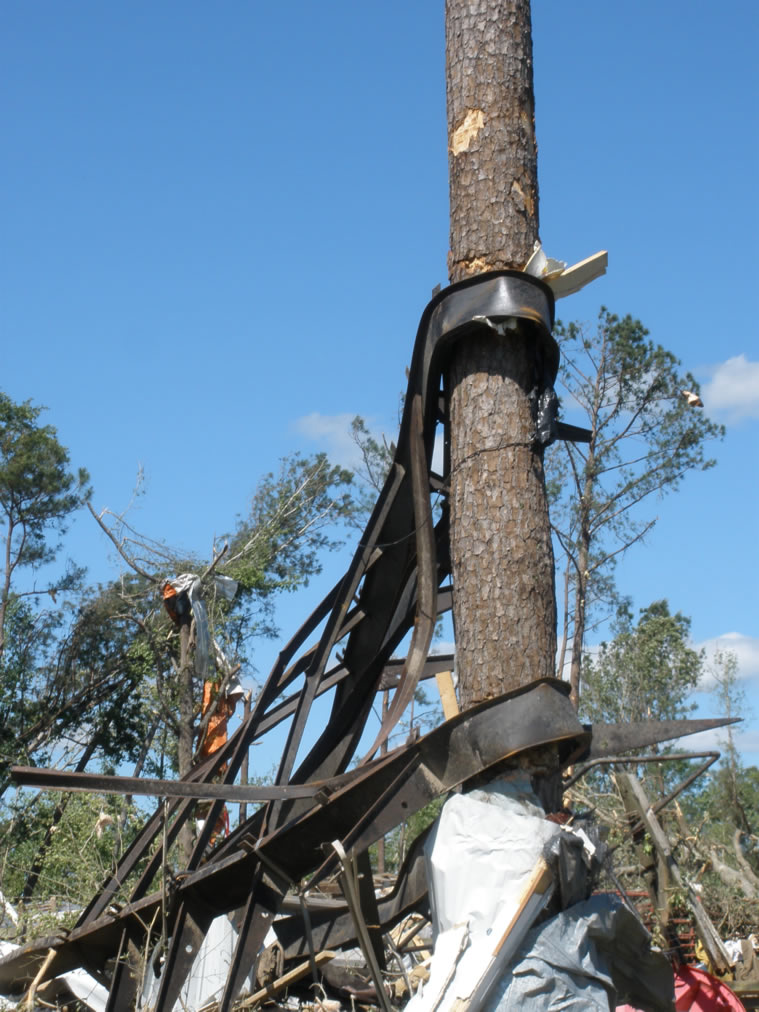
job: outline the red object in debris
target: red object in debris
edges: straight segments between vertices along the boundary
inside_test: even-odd
[[[688,965],[682,965],[675,970],[675,1005],[677,1012],[745,1012],[745,1007],[731,989],[719,979],[704,971]]]
[[[695,967],[683,964],[674,971],[675,1005],[677,1012],[746,1012],[745,1007],[731,989],[719,979]],[[616,1012],[639,1012],[632,1005],[616,1006]]]
[[[573,813],[568,809],[563,809],[553,813],[549,813],[545,815],[546,820],[561,825],[566,825],[573,817]]]

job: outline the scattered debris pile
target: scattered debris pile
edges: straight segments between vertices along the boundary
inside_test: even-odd
[[[321,1012],[357,1003],[389,1009],[408,1003],[412,1012],[489,1008],[604,1008],[619,998],[651,1011],[673,1008],[673,974],[633,912],[621,901],[591,895],[605,851],[590,827],[562,826],[565,817],[547,797],[561,798],[562,771],[617,760],[626,753],[726,722],[689,720],[586,727],[579,722],[565,683],[547,678],[457,714],[449,692],[445,723],[383,755],[381,750],[420,679],[451,670],[453,659],[428,656],[432,627],[451,602],[447,511],[434,522],[429,495],[445,492],[446,479],[430,470],[436,426],[448,418],[440,381],[452,344],[500,327],[507,318],[526,321],[549,364],[559,360],[552,334],[553,294],[544,282],[517,271],[497,271],[452,286],[432,298],[419,327],[394,463],[348,571],[281,652],[265,685],[234,733],[220,735],[179,782],[15,768],[16,783],[51,789],[151,794],[163,800],[71,930],[23,945],[0,959],[0,993],[41,997],[45,988],[66,987],[93,1009],[228,1012],[299,994]],[[440,821],[412,845],[391,888],[376,894],[368,849],[430,802],[448,796]],[[285,720],[290,723],[275,783],[261,787],[239,781],[252,746]],[[377,693],[395,687],[395,697],[369,752],[354,767]],[[536,439],[583,438],[581,431],[557,422],[550,397],[542,397]],[[166,592],[169,605],[186,591],[199,629],[203,588],[192,578]],[[172,849],[186,824],[197,828],[190,860],[178,870]],[[219,828],[225,806],[234,803],[257,808],[226,835]],[[540,753],[551,757],[542,786],[524,777],[525,760]],[[75,991],[74,971],[85,971],[95,983],[88,998]],[[391,660],[409,632],[412,639],[404,662]]]

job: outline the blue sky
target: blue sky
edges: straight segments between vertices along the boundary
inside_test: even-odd
[[[346,452],[346,423],[357,412],[391,437],[418,319],[436,283],[446,284],[448,213],[442,0],[268,4],[252,0],[110,3],[6,0],[0,7],[0,164],[2,389],[15,399],[43,403],[75,463],[91,470],[97,507],[126,508],[139,470],[146,481],[131,520],[149,535],[204,553],[244,508],[258,478],[293,450]],[[660,597],[692,617],[694,642],[735,647],[748,696],[759,713],[756,520],[759,359],[752,295],[757,228],[757,5],[749,0],[616,3],[533,0],[541,236],[548,254],[573,263],[600,249],[609,249],[608,275],[557,306],[561,318],[593,321],[600,305],[634,315],[702,381],[706,411],[729,427],[714,470],[689,477],[680,494],[650,506],[660,516],[655,531],[619,565],[618,582],[639,608]],[[90,519],[79,519],[66,549],[89,564],[94,580],[115,574],[107,546]],[[280,610],[283,637],[298,626],[325,585],[319,581]],[[759,724],[752,722],[741,739],[748,760],[759,762]],[[278,645],[262,644],[255,661],[264,675]]]

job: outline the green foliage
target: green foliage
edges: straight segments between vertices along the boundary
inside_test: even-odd
[[[297,454],[282,461],[279,474],[268,473],[260,482],[252,498],[248,515],[240,519],[229,539],[229,554],[220,569],[239,582],[241,594],[269,595],[281,591],[292,591],[308,583],[309,577],[321,571],[320,554],[340,546],[341,542],[330,534],[337,523],[350,517],[354,508],[350,490],[352,474],[343,468],[331,465],[324,453],[305,458]]]
[[[702,409],[691,407],[681,391],[699,392],[698,383],[671,352],[649,340],[649,332],[632,316],[618,317],[602,307],[595,332],[590,333],[577,323],[557,324],[555,332],[561,346],[562,362],[557,388],[566,420],[585,426],[591,433],[590,444],[559,442],[547,453],[546,462],[553,528],[560,547],[556,560],[565,573],[565,644],[572,642],[572,683],[577,691],[586,625],[600,606],[618,605],[613,568],[620,554],[645,537],[657,520],[642,504],[650,497],[676,491],[689,471],[710,469],[716,463],[705,451],[710,440],[723,438],[724,428],[711,422]]]
[[[730,846],[734,830],[739,829],[747,858],[759,875],[759,770],[755,767],[745,767],[741,764],[734,768],[723,758],[711,774],[701,792],[690,800],[690,814],[701,817],[717,831],[720,845]]]
[[[0,797],[7,783],[5,771],[12,762],[27,764],[34,752],[44,756],[44,746],[47,739],[44,729],[49,713],[44,690],[47,660],[53,647],[59,619],[50,615],[36,614],[28,600],[11,595],[8,600],[5,615],[5,649],[0,657]]]
[[[137,623],[124,609],[124,591],[129,585],[134,593],[139,580],[122,582],[118,587],[98,588],[82,596],[73,621],[61,643],[59,655],[60,680],[67,688],[59,707],[63,717],[80,731],[87,728],[86,741],[104,760],[119,763],[135,761],[145,738],[145,728],[149,721],[149,702],[144,693],[144,687],[153,677],[155,659],[144,634]]]
[[[703,902],[724,937],[744,937],[759,930],[759,782],[759,769],[733,763],[727,754],[696,787],[683,798],[682,807],[691,830],[688,839],[688,849],[697,866],[703,890]]]
[[[82,468],[75,474],[70,469],[68,451],[59,443],[55,427],[38,423],[42,409],[28,401],[18,405],[0,391],[0,517],[4,538],[0,551],[0,737],[0,797],[7,785],[6,768],[10,762],[28,762],[45,755],[50,744],[52,724],[63,714],[74,690],[65,682],[57,662],[59,636],[64,620],[60,607],[56,608],[57,596],[78,588],[84,572],[72,566],[44,589],[53,608],[40,607],[38,588],[18,587],[18,572],[51,563],[55,558],[70,516],[90,497],[89,476]],[[76,717],[73,712],[64,717],[70,725]]]
[[[723,760],[657,814],[685,878],[699,886],[703,904],[723,938],[758,930],[756,898],[759,894],[759,770],[742,768],[730,727],[724,729]],[[620,609],[613,642],[602,644],[599,653],[584,658],[581,714],[585,720],[618,722],[682,718],[690,714],[692,693],[704,676],[706,665],[703,651],[695,651],[689,644],[690,620],[679,613],[672,615],[665,600],[642,609],[636,624],[627,606]],[[615,867],[625,869],[624,881],[629,889],[646,888],[638,867],[639,854],[631,844],[628,821],[614,785],[614,772],[602,767],[591,770],[573,790],[572,807],[592,809],[610,828],[610,843],[616,848]],[[637,765],[633,756],[629,765],[636,771],[653,806],[695,769],[685,761]],[[721,714],[729,716],[741,710],[741,691],[736,681],[736,658],[719,654],[711,667]],[[678,894],[668,896],[671,914],[675,912]],[[643,845],[644,853],[655,853],[648,840]]]
[[[61,614],[35,613],[28,601],[11,597],[6,615],[7,637],[0,681],[0,797],[9,784],[7,769],[11,764],[46,765],[54,753],[65,749],[73,762],[80,751],[119,763],[136,758],[145,739],[146,701],[143,695],[144,680],[152,674],[151,658],[134,633],[140,630],[119,613],[122,604],[112,590],[83,595],[66,628]]]
[[[54,560],[59,544],[50,537],[62,534],[71,515],[91,494],[88,473],[82,468],[75,474],[69,470],[70,462],[68,452],[59,442],[54,427],[37,423],[43,408],[27,403],[17,404],[0,391],[0,507],[5,535],[0,606],[8,601],[13,573],[19,567],[37,567]],[[2,616],[0,611],[0,651],[2,651]],[[63,589],[64,580],[51,590]]]
[[[750,825],[754,826],[754,832],[759,832],[759,797],[747,798],[743,794],[747,788],[740,754],[734,740],[734,726],[730,724],[721,729],[719,745],[723,755],[715,778],[721,780],[721,797],[730,807],[732,824],[747,833],[751,832]],[[713,696],[717,713],[731,719],[746,719],[752,716],[745,692],[738,681],[738,661],[736,655],[729,651],[717,650],[707,669],[714,683]],[[746,810],[753,810],[754,818],[749,820]]]
[[[356,470],[357,487],[354,493],[358,509],[357,520],[363,525],[371,514],[379,494],[383,487],[393,461],[394,447],[384,440],[381,442],[372,435],[362,417],[356,415],[351,422],[351,436],[361,454],[361,464]]]
[[[312,577],[322,572],[322,556],[341,547],[342,539],[336,535],[342,524],[350,522],[356,508],[352,495],[353,476],[349,470],[331,464],[324,453],[306,457],[297,454],[282,460],[278,474],[268,473],[258,484],[246,516],[239,518],[233,531],[226,537],[229,547],[216,571],[236,580],[240,588],[231,606],[219,598],[213,602],[212,619],[216,632],[234,653],[244,659],[247,644],[256,636],[274,636],[278,632],[273,620],[276,594],[293,592],[307,585]]]
[[[588,654],[584,657],[581,702],[581,714],[589,721],[606,721],[615,722],[674,719],[687,715],[694,707],[689,698],[701,678],[705,655],[689,646],[690,619],[678,612],[672,616],[667,601],[658,601],[641,610],[636,625],[628,604],[624,604],[618,612],[614,640],[602,643],[597,655]]]
[[[687,716],[695,708],[690,698],[703,673],[704,655],[689,645],[690,620],[680,613],[671,614],[666,601],[658,601],[641,610],[636,624],[628,604],[621,606],[615,623],[613,640],[601,644],[598,652],[584,656],[580,716],[589,723],[623,723],[640,721],[677,719]],[[660,796],[680,782],[690,771],[686,762],[670,761],[660,763],[641,763],[637,770],[645,788],[655,796]],[[598,767],[585,778],[586,788],[592,792],[613,823],[619,808],[611,769]],[[669,753],[677,751],[677,745],[663,749]],[[645,753],[654,753],[660,750],[654,747],[645,749]]]
[[[80,611],[70,645],[80,662],[111,673],[112,681],[130,691],[120,703],[122,717],[108,747],[98,742],[101,756],[136,762],[137,770],[162,777],[178,771],[179,714],[182,697],[180,673],[180,634],[163,607],[162,589],[166,581],[188,573],[196,573],[200,582],[195,592],[204,604],[210,635],[224,652],[223,659],[211,651],[209,676],[219,680],[237,665],[247,662],[250,643],[256,637],[276,634],[273,618],[276,594],[297,590],[322,569],[322,555],[342,544],[335,535],[340,523],[350,518],[354,506],[350,494],[352,476],[348,471],[330,464],[324,453],[305,458],[297,454],[282,461],[279,472],[266,475],[255,490],[248,511],[214,551],[212,562],[192,559],[136,532],[122,516],[105,511],[97,517],[128,567],[119,580],[91,595]],[[195,722],[199,715],[203,676],[192,666],[192,696],[188,710]],[[232,602],[218,589],[217,575],[236,581],[237,591]]]
[[[437,818],[445,802],[446,797],[440,797],[431,801],[421,809],[410,816],[385,837],[385,871],[394,873],[398,872],[412,844]],[[377,844],[369,848],[373,864],[376,868]]]
[[[323,554],[340,546],[339,526],[356,516],[351,472],[331,464],[324,454],[290,457],[259,483],[247,511],[209,562],[190,558],[136,532],[125,518],[105,511],[94,516],[128,566],[113,584],[80,591],[75,570],[46,589],[43,609],[38,591],[13,586],[22,567],[34,569],[53,560],[71,512],[90,498],[86,471],[70,475],[68,453],[58,442],[53,427],[39,425],[40,408],[14,404],[2,394],[0,398],[0,502],[7,538],[0,602],[0,766],[0,799],[9,786],[8,767],[14,763],[84,769],[94,763],[133,764],[133,772],[164,776],[178,772],[179,712],[190,712],[190,734],[198,721],[203,675],[191,659],[195,638],[190,643],[192,686],[181,680],[180,634],[165,610],[161,591],[167,579],[196,573],[211,632],[224,654],[211,653],[211,674],[220,680],[246,661],[246,651],[253,636],[274,634],[273,609],[277,593],[296,591],[321,570]],[[23,792],[0,805],[0,889],[9,898],[42,902],[54,896],[66,905],[78,905],[94,890],[127,836],[132,814],[121,808],[115,825],[121,835],[114,850],[112,826],[101,839],[92,835],[101,807],[100,799],[65,795],[52,798]],[[237,593],[232,601],[218,591],[217,575],[237,582]],[[56,593],[72,591],[57,605]],[[181,711],[191,694],[189,711]]]
[[[719,746],[722,754],[718,765],[712,768],[708,779],[695,799],[688,799],[691,806],[690,815],[708,827],[713,846],[723,855],[743,859],[748,867],[743,869],[750,879],[752,874],[756,877],[756,891],[759,896],[759,770],[755,767],[744,767],[734,739],[733,724],[721,729]],[[712,679],[716,713],[731,718],[746,718],[751,716],[744,691],[739,683],[737,657],[731,652],[717,651],[707,668]]]
[[[123,797],[76,794],[69,795],[20,792],[5,812],[0,824],[0,878],[3,894],[15,907],[22,921],[19,929],[37,935],[71,926],[80,911],[131,841],[140,823],[139,813]],[[22,904],[21,899],[29,872],[46,840],[49,841],[31,905]],[[12,937],[18,932],[7,918],[0,932],[4,937]]]

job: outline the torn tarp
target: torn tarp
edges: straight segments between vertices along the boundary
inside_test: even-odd
[[[208,616],[200,578],[191,573],[184,573],[163,584],[162,593],[165,608],[174,623],[178,625],[188,602],[195,622],[195,672],[203,681],[209,677],[212,641]],[[238,582],[229,577],[216,574],[213,579],[215,592],[229,602],[233,599],[237,590]]]
[[[635,915],[616,897],[596,895],[567,909],[528,932],[510,970],[496,986],[486,1007],[493,1012],[513,1012],[527,1007],[533,1012],[552,1010],[607,1010],[624,1001],[645,1012],[674,1012],[673,972],[666,956],[650,949],[650,935]]]
[[[650,935],[632,912],[614,897],[588,897],[602,849],[585,833],[573,834],[546,818],[525,774],[518,772],[477,790],[448,799],[425,847],[435,940],[429,980],[407,1006],[407,1012],[446,1012],[465,1004],[471,1012],[483,1009],[511,1012],[526,1007],[534,1010],[614,1008],[614,1000],[630,1000],[646,1012],[670,1012],[674,1009],[672,971],[665,957],[650,950]],[[532,925],[555,894],[574,905],[536,927]]]

